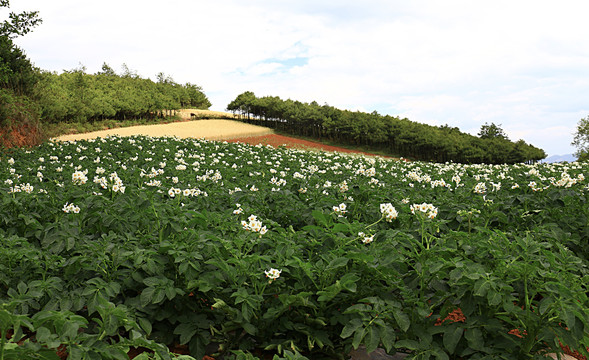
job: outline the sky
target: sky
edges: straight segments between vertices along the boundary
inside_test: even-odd
[[[589,37],[587,33],[588,0],[497,0],[492,2],[448,0],[336,0],[107,0],[95,1],[65,0],[11,0],[11,12],[38,10],[43,22],[34,31],[15,40],[36,67],[59,73],[85,66],[87,74],[99,72],[104,62],[121,74],[124,65],[142,77],[154,80],[161,71],[178,83],[188,83],[200,85],[212,103],[211,110],[223,111],[236,96],[245,91],[252,91],[258,96],[270,96],[329,105],[337,108],[397,116],[432,125],[449,125],[475,135],[485,123],[500,125],[512,141],[521,139],[545,150],[549,156],[574,153],[575,148],[570,145],[579,120],[589,116]],[[0,9],[0,19],[6,19],[8,10]]]

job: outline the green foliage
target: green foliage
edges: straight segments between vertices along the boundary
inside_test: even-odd
[[[435,164],[318,153],[190,139],[136,137],[60,143],[50,142],[34,149],[15,149],[0,156],[0,282],[0,331],[14,333],[0,348],[23,359],[40,348],[51,359],[50,351],[64,345],[72,358],[124,359],[128,348],[142,346],[156,353],[140,355],[144,359],[171,359],[166,346],[184,344],[195,359],[206,354],[225,359],[343,359],[353,349],[363,346],[369,351],[379,347],[388,353],[403,352],[414,358],[513,359],[530,358],[548,352],[562,353],[560,342],[585,354],[589,341],[589,304],[587,282],[589,258],[589,207],[587,203],[587,164],[485,165]]]
[[[169,111],[182,108],[194,108],[205,109],[209,107],[210,103],[200,87],[189,83],[185,85],[176,84],[171,80],[156,83],[148,79],[143,79],[135,75],[126,66],[122,76],[117,75],[108,65],[104,64],[101,71],[96,74],[86,74],[84,67],[59,74],[47,72],[41,72],[41,79],[35,89],[35,96],[40,106],[43,120],[47,122],[86,122],[103,121],[107,119],[152,119],[158,116],[162,116]]]
[[[538,161],[546,157],[545,152],[520,140],[515,143],[511,142],[500,128],[493,124],[483,125],[480,138],[463,133],[458,129],[447,126],[435,127],[388,115],[383,116],[375,112],[369,114],[337,109],[326,104],[321,106],[315,102],[305,103],[289,100],[283,100],[278,97],[257,97],[250,91],[241,94],[227,106],[227,110],[241,115],[243,121],[269,127],[295,135],[309,137],[321,140],[326,138],[340,144],[362,145],[390,154],[429,161],[444,162],[452,161],[463,163],[489,163],[494,164]]]
[[[0,36],[0,88],[8,89],[19,95],[30,95],[37,80],[37,76],[30,62],[26,57],[22,50],[17,47],[9,38]]]
[[[13,43],[12,38],[28,33],[32,28],[40,23],[37,12],[25,12],[18,14],[10,12],[9,19],[0,23],[0,147],[10,146],[14,141],[12,130],[16,128],[25,133],[34,133],[37,128],[38,114],[37,106],[29,98],[38,79],[36,72],[22,50]],[[0,8],[9,7],[9,0],[0,0]],[[32,134],[30,143],[36,141],[38,136]]]
[[[482,125],[480,130],[478,134],[479,137],[485,139],[494,139],[492,138],[508,139],[508,137],[500,126],[493,123],[489,124],[485,123],[486,124]]]
[[[9,39],[24,35],[32,30],[32,28],[42,23],[42,19],[38,17],[38,11],[26,11],[18,14],[11,12],[9,14],[9,19],[0,23],[0,38],[9,38]],[[10,7],[9,0],[0,0],[0,8],[4,7],[8,8]]]
[[[577,127],[572,144],[573,146],[577,147],[577,151],[575,154],[578,158],[579,161],[585,161],[589,160],[589,116],[580,120]]]

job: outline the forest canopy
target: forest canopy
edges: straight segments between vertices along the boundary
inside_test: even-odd
[[[74,121],[84,122],[111,119],[123,119],[152,118],[162,114],[166,111],[187,108],[208,109],[211,104],[200,86],[189,83],[183,85],[177,83],[162,73],[158,74],[158,82],[139,77],[124,64],[122,74],[117,74],[110,66],[105,63],[100,71],[94,74],[87,74],[85,67],[81,66],[76,69],[58,74],[54,72],[40,71],[39,79],[34,91],[34,96],[38,101],[40,106],[42,119],[49,122]]]

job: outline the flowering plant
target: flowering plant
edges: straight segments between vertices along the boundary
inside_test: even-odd
[[[8,155],[0,154],[0,228],[1,250],[0,333],[16,334],[11,348],[53,350],[63,345],[79,358],[123,358],[129,346],[151,348],[163,359],[172,358],[164,348],[175,343],[185,345],[193,357],[202,359],[206,352],[213,357],[230,359],[239,352],[253,359],[263,348],[278,357],[318,358],[342,358],[363,344],[369,352],[379,347],[388,353],[403,352],[422,358],[508,357],[525,359],[548,352],[562,353],[559,342],[585,354],[589,316],[586,279],[589,256],[587,237],[588,164],[483,165],[435,164],[302,151],[191,139],[131,137],[76,142],[50,142],[34,149],[15,149]],[[20,324],[33,336],[19,348]]]

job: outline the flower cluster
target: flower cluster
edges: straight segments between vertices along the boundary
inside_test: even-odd
[[[171,187],[167,192],[169,197],[173,198],[181,194],[186,197],[196,197],[201,196],[208,197],[208,193],[197,188],[187,189],[181,190],[183,189]]]
[[[360,238],[363,244],[368,244],[374,241],[374,235],[370,235],[370,236],[367,235],[363,232],[359,232],[358,235]]]
[[[486,185],[484,182],[480,182],[476,184],[473,190],[474,193],[481,194],[485,194],[487,190]]]
[[[80,208],[72,203],[67,203],[63,206],[62,210],[63,212],[68,213],[76,213],[76,214],[80,212]]]
[[[150,181],[146,182],[145,181],[145,185],[154,187],[158,187],[161,186],[162,182],[159,180],[151,179]]]
[[[285,179],[280,178],[272,177],[270,181],[271,184],[279,186],[285,186],[287,182],[286,181]]]
[[[119,192],[124,193],[126,188],[123,183],[122,181],[118,176],[116,172],[114,172],[109,175],[109,179],[111,184],[111,190],[114,192]]]
[[[423,203],[421,204],[414,204],[410,206],[410,207],[412,214],[425,214],[428,218],[433,219],[437,216],[438,212],[438,209],[431,204]]]
[[[243,213],[243,209],[241,208],[241,204],[237,203],[236,205],[237,209],[233,211],[233,215],[234,213],[235,215]]]
[[[532,189],[535,192],[539,191],[543,191],[544,189],[544,188],[540,186],[534,181],[530,181],[528,185],[528,187]]]
[[[243,220],[241,223],[242,227],[247,231],[256,232],[260,233],[260,235],[264,235],[267,231],[267,230],[266,226],[262,226],[262,222],[256,218],[258,217],[254,215],[250,215],[248,218],[248,221]]]
[[[347,213],[347,208],[346,204],[342,203],[338,205],[340,206],[333,206],[333,210],[338,216],[339,217],[343,217],[343,215]]]
[[[459,210],[457,213],[457,215],[464,217],[470,217],[476,214],[481,214],[481,211],[477,209],[472,209],[468,210]]]
[[[104,189],[109,189],[109,185],[112,192],[117,192],[124,193],[126,188],[121,180],[118,176],[116,172],[109,174],[109,181],[104,176],[102,177],[94,176],[93,182],[100,185]],[[147,185],[150,185],[149,182]]]
[[[392,220],[397,218],[398,214],[397,210],[393,207],[391,203],[382,203],[384,204],[380,204],[380,210],[382,215],[385,219],[388,222],[392,222]]]
[[[269,283],[273,283],[271,282],[279,278],[282,271],[283,270],[273,269],[275,268],[270,268],[270,270],[265,270],[266,277],[269,278]]]
[[[561,179],[557,181],[553,178],[551,182],[553,186],[569,188],[581,181],[585,180],[583,174],[579,174],[576,178],[572,178],[568,173],[564,172],[561,175]]]
[[[75,171],[72,175],[72,182],[76,185],[82,185],[86,183],[88,179],[86,175],[87,171],[84,172],[80,171]]]
[[[153,178],[159,175],[165,174],[163,169],[157,169],[157,170],[152,167],[150,172],[148,173],[144,172],[146,171],[142,169],[141,170],[140,176],[143,177]],[[165,167],[165,164],[164,165]]]
[[[177,195],[179,195],[183,192],[182,191],[180,188],[176,188],[172,187],[168,190],[168,196],[173,198],[174,197]]]
[[[446,183],[444,179],[440,179],[442,180],[435,180],[430,182],[431,188],[441,187],[450,188],[450,184]]]
[[[34,188],[33,186],[28,183],[21,185],[15,185],[14,187],[10,187],[9,189],[9,193],[23,192],[21,191],[23,191],[29,194],[33,192]]]

